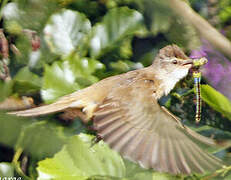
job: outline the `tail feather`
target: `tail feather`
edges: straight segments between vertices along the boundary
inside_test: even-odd
[[[51,113],[59,112],[64,110],[65,109],[70,107],[73,103],[74,102],[78,101],[79,99],[83,99],[83,98],[79,92],[82,92],[80,91],[73,93],[62,97],[57,101],[51,104],[41,106],[26,110],[16,111],[10,112],[7,114],[11,114],[13,115],[29,117],[30,116],[34,116],[45,115]],[[79,107],[81,107],[84,105],[81,103],[79,103]]]
[[[65,106],[62,104],[55,103],[47,105],[46,105],[30,109],[26,110],[10,112],[8,114],[20,116],[26,116],[24,117],[32,116],[36,116],[43,115],[47,114],[61,111],[65,109],[66,107],[67,109],[67,105]]]

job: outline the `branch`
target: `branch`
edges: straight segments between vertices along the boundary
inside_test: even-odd
[[[202,36],[210,42],[214,47],[218,49],[230,58],[231,58],[231,42],[224,36],[220,33],[203,18],[198,14],[183,0],[170,0],[170,6],[176,14],[177,14],[185,19],[185,20],[193,25],[201,35]]]

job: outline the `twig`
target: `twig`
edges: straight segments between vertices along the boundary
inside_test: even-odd
[[[2,68],[2,72],[0,72],[0,79],[4,80],[5,81],[9,81],[11,79],[10,74],[10,73],[9,69],[7,65],[7,61],[9,60],[9,46],[8,41],[5,36],[3,30],[4,29],[0,29],[0,54],[2,54],[2,58],[3,58],[1,63],[2,67],[0,68]]]
[[[0,45],[1,53],[3,57],[3,58],[8,59],[9,55],[9,50],[8,41],[5,36],[3,32],[3,29],[0,29]]]
[[[193,25],[201,35],[202,36],[210,42],[214,47],[218,49],[230,58],[231,58],[231,42],[225,37],[220,33],[204,19],[198,14],[183,0],[170,0],[170,6],[176,14],[177,14],[185,19],[185,20]]]
[[[13,53],[17,56],[21,56],[22,55],[18,48],[13,44],[10,44],[10,48]]]
[[[31,41],[32,49],[33,51],[37,51],[40,47],[40,40],[39,36],[38,36],[36,31],[28,29],[23,29],[23,31],[22,31]]]

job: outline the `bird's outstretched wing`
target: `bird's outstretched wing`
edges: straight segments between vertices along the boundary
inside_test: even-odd
[[[97,109],[94,115],[93,124],[99,136],[114,149],[121,153],[123,157],[137,163],[146,168],[152,168],[159,171],[177,174],[203,173],[209,171],[214,171],[222,166],[222,162],[217,158],[209,154],[201,149],[197,144],[215,145],[214,141],[198,134],[181,124],[180,120],[169,112],[164,108],[160,107],[157,101],[153,96],[153,90],[155,87],[152,88],[152,81],[142,81],[140,80],[127,85],[122,85],[112,90],[104,101]]]

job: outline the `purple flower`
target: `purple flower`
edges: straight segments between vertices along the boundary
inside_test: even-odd
[[[190,58],[194,59],[197,58],[206,57],[207,54],[205,53],[206,52],[201,49],[198,50],[192,50],[191,55],[190,53]]]
[[[204,66],[203,67],[202,71],[203,77],[205,77],[212,86],[222,93],[231,100],[231,62],[222,54],[211,46],[208,41],[204,40],[202,40],[202,46],[197,50],[193,50],[191,53],[190,57],[192,58],[196,58],[205,57],[208,59],[208,63]]]

